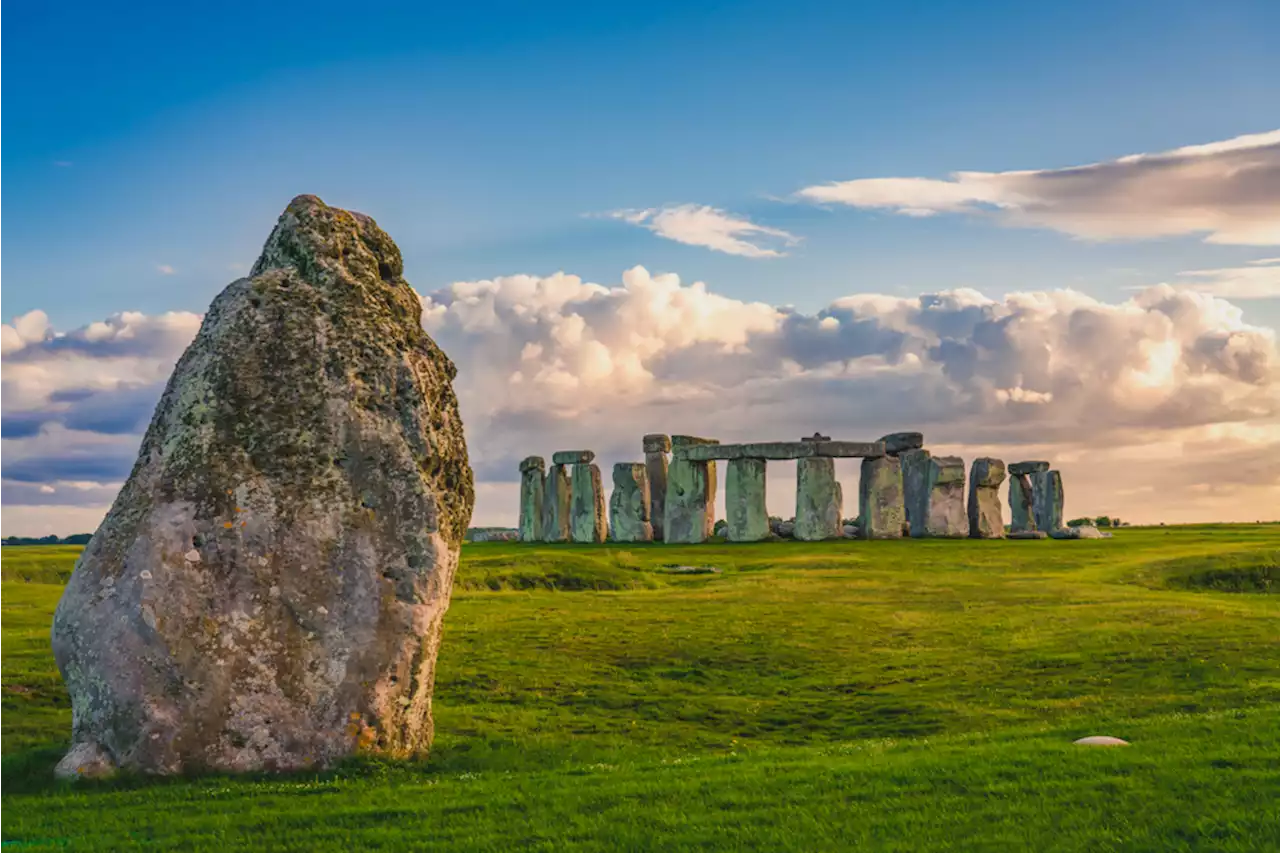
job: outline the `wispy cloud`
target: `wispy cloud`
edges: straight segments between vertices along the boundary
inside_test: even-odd
[[[1250,299],[1280,298],[1280,258],[1265,258],[1249,262],[1249,266],[1186,271],[1179,273],[1180,277],[1192,279],[1190,283],[1177,283],[1180,287],[1225,298]]]
[[[1188,146],[1161,153],[1132,155],[1101,163],[1058,169],[998,172],[955,172],[946,179],[911,177],[857,179],[807,187],[798,191],[797,197],[815,203],[889,210],[903,216],[924,217],[947,213],[988,215],[1007,226],[1048,228],[1087,239],[1135,239],[1198,234],[1211,244],[1280,245],[1280,129],[1201,145]]]
[[[166,264],[156,264],[156,270],[163,275],[171,275],[176,274],[177,270],[173,266]]]
[[[53,162],[53,166],[61,168],[70,168],[75,164],[71,161],[63,160],[57,160]]]
[[[639,210],[620,210],[609,212],[606,216],[643,227],[664,238],[689,245],[700,246],[716,251],[751,258],[773,258],[786,256],[786,252],[770,247],[770,243],[787,247],[796,245],[800,238],[784,230],[756,224],[747,219],[710,206],[691,204],[684,204]]]

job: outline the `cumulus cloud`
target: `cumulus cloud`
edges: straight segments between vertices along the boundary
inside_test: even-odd
[[[423,296],[423,326],[458,364],[457,390],[480,490],[475,523],[509,523],[519,459],[582,445],[596,450],[603,466],[640,457],[639,436],[649,432],[708,434],[729,441],[797,438],[818,431],[845,439],[871,439],[894,429],[921,429],[939,453],[1054,459],[1068,481],[1068,510],[1165,520],[1253,517],[1259,506],[1280,506],[1280,356],[1274,331],[1245,324],[1240,308],[1214,295],[1169,285],[1151,287],[1122,302],[1104,302],[1074,291],[1026,292],[993,299],[968,288],[910,297],[860,294],[836,300],[816,313],[735,299],[637,266],[606,287],[564,273],[461,282]],[[195,314],[123,315],[61,335],[35,312],[4,327],[4,501],[7,520],[12,506],[85,506],[102,501],[126,477],[148,416],[174,361],[199,326]],[[788,516],[789,486],[771,490],[771,509]],[[771,482],[785,483],[793,467],[771,466]]]
[[[855,179],[802,188],[796,195],[809,202],[888,210],[906,216],[931,216],[942,213],[984,214],[1005,225],[1048,228],[1087,239],[1150,238],[1177,235],[1202,235],[1211,244],[1280,245],[1280,129],[1207,144],[1188,146],[1161,153],[1132,155],[1101,163],[1058,169],[999,172],[955,172],[946,179],[911,177]]]
[[[1257,436],[1216,439],[1204,446],[1245,454],[1274,452],[1280,416],[1280,355],[1273,330],[1249,326],[1236,306],[1210,295],[1159,285],[1115,305],[1072,291],[1018,293],[994,301],[973,290],[952,290],[912,298],[864,294],[837,300],[815,315],[726,297],[637,267],[624,274],[621,284],[606,288],[564,274],[460,283],[424,297],[424,325],[460,365],[458,387],[479,479],[512,482],[520,457],[567,447],[590,446],[607,462],[635,459],[643,432],[702,432],[727,440],[799,437],[817,430],[851,439],[873,438],[892,429],[922,428],[938,446],[968,455],[1067,458],[1104,450],[1110,454],[1162,442],[1164,464],[1178,468],[1183,451],[1225,425],[1268,425]],[[1129,483],[1134,475],[1118,466],[1089,476]],[[1237,476],[1226,469],[1216,474],[1223,483]],[[1280,488],[1276,479],[1249,488]]]
[[[800,238],[784,230],[755,224],[747,219],[710,206],[688,204],[642,210],[618,210],[605,215],[645,228],[662,237],[689,245],[700,246],[729,254],[752,258],[773,258],[785,256],[785,252],[759,244],[771,237],[773,245],[795,246]]]
[[[55,332],[43,311],[33,311],[0,328],[0,347],[3,353],[3,420],[3,501],[7,526],[22,518],[28,525],[36,516],[11,510],[16,507],[41,505],[68,518],[84,518],[87,507],[104,510],[132,467],[141,435],[177,359],[199,328],[200,316],[178,311],[154,316],[128,311],[65,333]]]

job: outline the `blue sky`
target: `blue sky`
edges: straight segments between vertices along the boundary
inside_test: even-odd
[[[564,270],[609,283],[635,263],[705,281],[724,294],[814,309],[845,293],[971,286],[987,292],[1068,286],[1107,297],[1190,269],[1234,266],[1269,253],[1250,246],[1210,246],[1193,237],[1099,243],[1049,231],[999,228],[957,215],[921,220],[880,211],[838,210],[769,200],[824,181],[891,176],[943,177],[954,170],[1051,169],[1267,131],[1280,124],[1280,5],[1272,3],[788,3],[506,4],[220,4],[217,13],[141,3],[125,11],[80,3],[9,9],[4,34],[6,224],[3,236],[6,318],[40,307],[62,328],[122,310],[201,310],[240,265],[251,263],[275,217],[292,196],[305,191],[375,216],[402,245],[410,280],[424,293],[456,280]],[[712,205],[804,238],[785,258],[754,260],[674,243],[593,213],[682,203]],[[1274,305],[1253,303],[1249,314],[1274,323]]]
[[[689,431],[734,440],[830,433],[857,441],[900,429],[923,429],[936,453],[1054,459],[1068,484],[1068,511],[1154,520],[1250,519],[1280,499],[1280,4],[1273,1],[793,3],[433,3],[31,4],[7,7],[3,39],[4,529],[13,535],[92,530],[126,477],[160,390],[214,295],[249,268],[284,206],[302,192],[375,217],[403,249],[407,279],[427,298],[423,324],[460,365],[457,383],[478,483],[477,524],[513,522],[517,459],[590,443],[604,466],[634,457],[640,433]],[[786,488],[770,493],[770,510],[788,515]]]

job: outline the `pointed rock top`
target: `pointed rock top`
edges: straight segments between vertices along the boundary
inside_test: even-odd
[[[299,195],[291,201],[279,218],[250,274],[257,276],[272,270],[295,268],[306,277],[323,277],[324,273],[342,273],[358,279],[377,278],[392,284],[403,284],[403,263],[400,251],[394,242],[369,216],[329,206],[315,195]]]

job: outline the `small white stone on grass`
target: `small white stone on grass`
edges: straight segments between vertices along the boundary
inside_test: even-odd
[[[1130,745],[1127,741],[1117,738],[1109,736],[1087,736],[1074,741],[1074,745],[1099,746],[1119,746]]]

